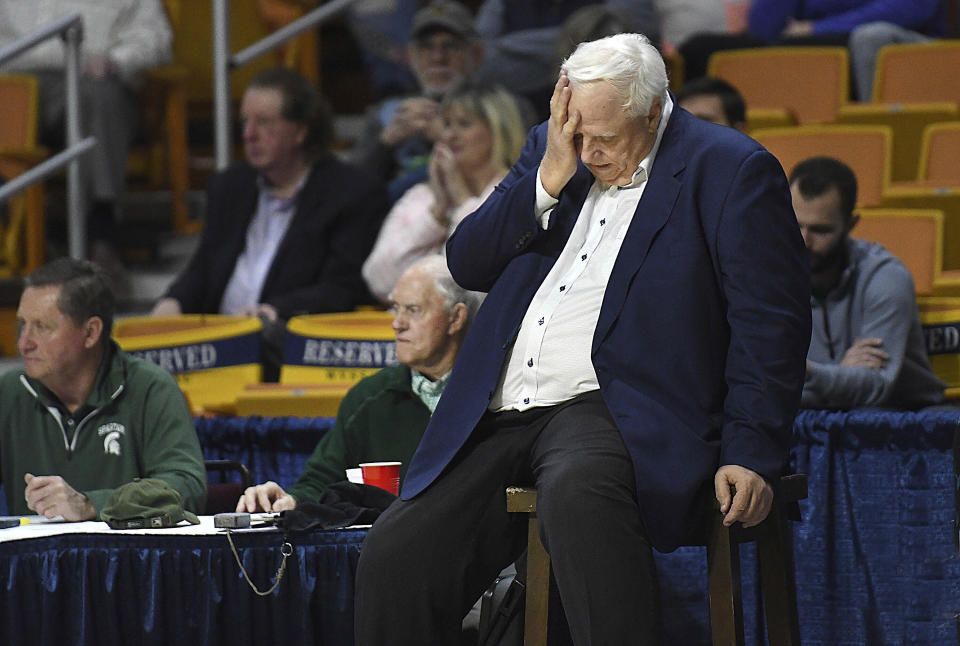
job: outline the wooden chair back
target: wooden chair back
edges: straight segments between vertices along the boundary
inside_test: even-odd
[[[784,108],[793,113],[798,124],[833,123],[840,107],[849,101],[849,62],[846,47],[772,47],[722,51],[712,54],[708,63],[708,75],[723,79],[737,88],[750,108]]]

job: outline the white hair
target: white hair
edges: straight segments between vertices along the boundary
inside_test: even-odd
[[[581,43],[571,55],[563,62],[562,67],[566,72],[572,86],[603,82],[610,83],[624,98],[623,109],[633,117],[647,114],[656,99],[665,100],[667,88],[667,75],[662,57],[646,36],[640,34],[622,33],[592,41]]]
[[[434,287],[443,300],[444,304],[444,310],[449,312],[456,304],[463,303],[467,310],[467,327],[471,323],[484,298],[484,294],[474,291],[466,290],[456,283],[447,267],[446,258],[439,254],[431,254],[420,259],[414,263],[404,272],[412,270],[422,271],[432,277]]]

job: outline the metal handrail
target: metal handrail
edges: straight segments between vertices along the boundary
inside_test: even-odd
[[[214,93],[214,109],[216,164],[218,171],[227,167],[230,161],[230,132],[231,128],[230,105],[230,85],[229,72],[282,45],[302,33],[321,24],[352,4],[355,0],[331,0],[278,30],[231,56],[229,52],[229,42],[228,17],[229,0],[212,0],[213,29]]]
[[[53,37],[63,34],[65,47],[66,148],[60,153],[15,178],[0,188],[0,202],[34,184],[67,165],[68,246],[70,255],[76,258],[83,258],[86,254],[86,231],[85,212],[80,184],[79,156],[85,153],[95,145],[96,141],[92,136],[80,141],[80,102],[79,98],[80,46],[83,36],[83,20],[80,13],[74,12],[61,17],[32,33],[0,49],[0,64]]]

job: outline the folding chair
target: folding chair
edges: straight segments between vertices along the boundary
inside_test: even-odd
[[[237,502],[245,489],[252,485],[252,479],[248,468],[243,464],[234,460],[219,459],[217,460],[205,460],[204,463],[208,476],[206,505],[203,514],[208,515],[235,511]],[[239,475],[239,480],[227,480],[227,473],[233,473]],[[219,481],[211,482],[211,477],[216,473]]]

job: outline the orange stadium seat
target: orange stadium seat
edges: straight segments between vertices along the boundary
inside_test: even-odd
[[[29,75],[1,74],[0,79],[0,175],[9,180],[21,174],[46,158],[46,151],[37,145],[38,113],[38,86],[35,78]],[[38,183],[10,199],[8,203],[8,220],[0,223],[0,277],[26,274],[43,264],[44,254],[43,184]]]
[[[892,135],[889,126],[802,125],[798,127],[761,129],[750,134],[777,158],[788,175],[797,163],[813,156],[827,156],[836,158],[850,166],[856,175],[858,183],[858,206],[876,206],[880,204],[883,191],[890,181],[890,160]]]
[[[934,124],[926,127],[923,133],[921,151],[917,179],[922,181],[937,182],[945,185],[960,186],[960,120]]]
[[[882,206],[902,208],[931,208],[941,210],[944,215],[944,234],[943,267],[947,271],[960,269],[960,121],[928,125],[923,133],[919,167],[916,181],[894,182],[883,192]]]
[[[936,210],[884,209],[860,209],[857,214],[861,217],[851,233],[852,237],[879,243],[896,256],[907,266],[913,276],[916,293],[920,295],[932,295],[935,281],[939,280],[942,263],[943,213]]]
[[[849,62],[846,47],[771,47],[763,48],[720,51],[711,55],[708,64],[708,75],[726,80],[739,90],[749,108],[785,109],[792,113],[798,124],[829,123],[835,122],[839,108],[849,101]]]
[[[956,103],[942,102],[919,104],[851,104],[841,107],[838,116],[838,123],[845,124],[876,125],[885,125],[890,127],[892,132],[892,149],[891,180],[895,182],[915,180],[918,176],[918,171],[922,162],[922,145],[925,129],[932,124],[960,119],[960,109]]]
[[[938,102],[948,102],[957,103],[960,99],[960,75],[956,74],[960,66],[960,40],[942,40],[919,44],[896,44],[883,47],[878,54],[874,77],[872,103],[900,104]]]

